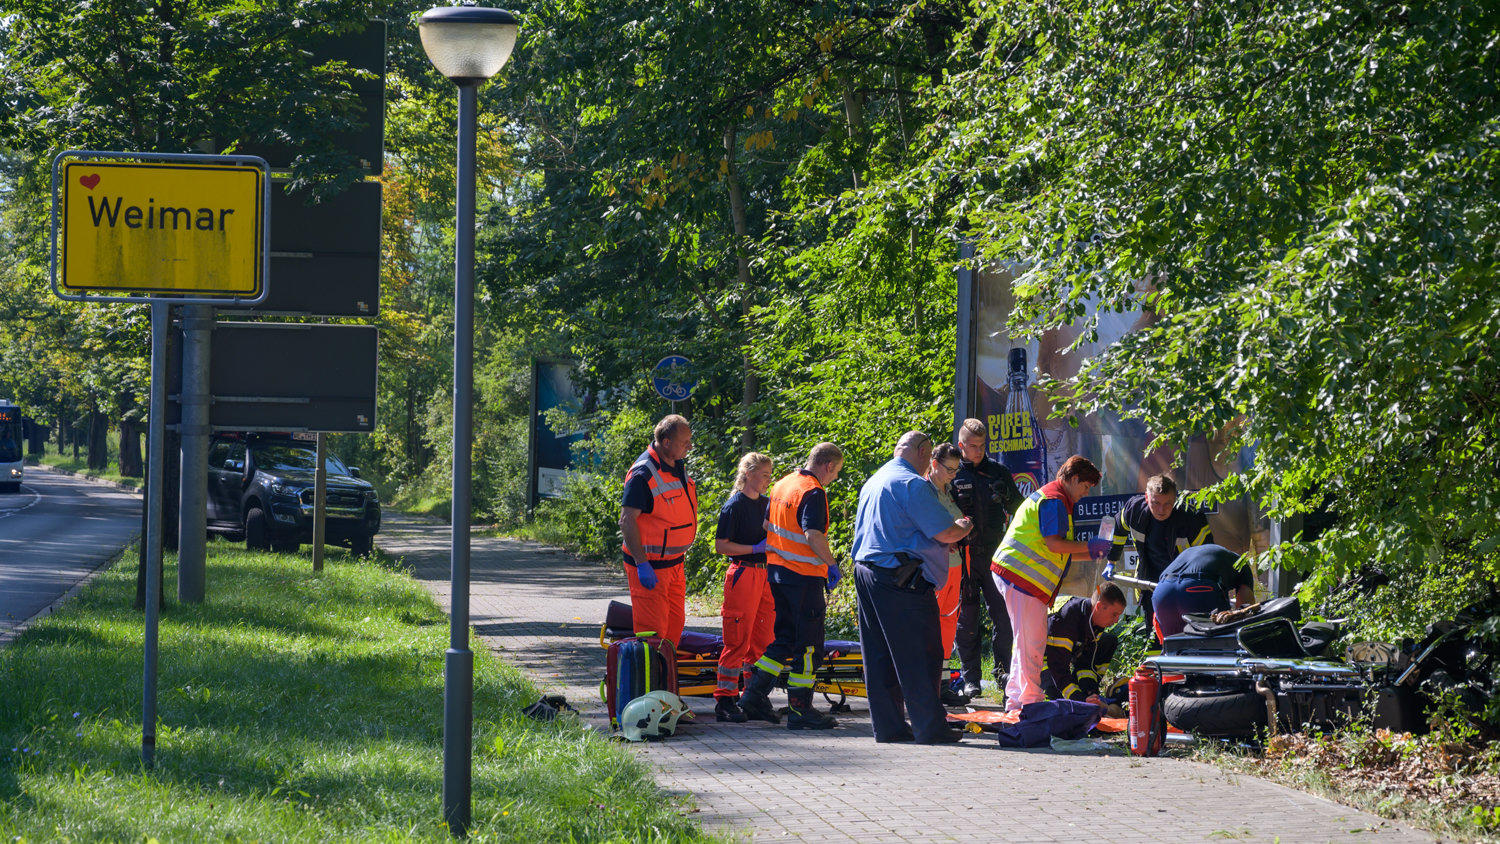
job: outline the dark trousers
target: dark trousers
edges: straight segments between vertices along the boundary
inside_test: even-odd
[[[1144,620],[1148,629],[1154,629],[1154,615],[1153,590],[1140,590],[1138,593],[1139,598],[1138,603],[1142,610],[1144,615]]]
[[[995,549],[977,549],[980,553],[973,553],[976,549],[966,546],[955,644],[962,669],[962,679],[977,686],[981,684],[982,670],[982,635],[984,615],[988,615],[992,633],[990,646],[994,659],[994,670],[997,676],[1008,672],[1011,659],[1013,639],[1007,608],[990,572],[990,557]]]
[[[775,606],[774,638],[756,665],[770,673],[769,664],[789,665],[788,694],[790,700],[805,708],[812,698],[812,676],[823,662],[826,608],[825,579],[793,573],[776,566],[769,576],[769,586]]]
[[[946,713],[939,699],[939,674],[943,657],[936,598],[933,586],[918,574],[909,588],[896,586],[894,569],[877,568],[858,563],[854,572],[861,646],[874,737],[878,741],[889,741],[913,735],[917,741],[931,741],[946,730]]]
[[[1227,594],[1217,580],[1169,577],[1160,581],[1153,598],[1156,612],[1154,625],[1160,639],[1182,632],[1185,624],[1183,616],[1187,614],[1207,614],[1217,610],[1231,608]]]

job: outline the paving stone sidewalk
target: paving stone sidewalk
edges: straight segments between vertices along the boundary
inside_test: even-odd
[[[862,701],[831,732],[794,732],[764,724],[715,724],[708,698],[689,699],[700,717],[671,740],[632,747],[658,771],[658,780],[668,792],[689,796],[706,828],[759,841],[881,841],[997,839],[1008,842],[1097,840],[1115,842],[1229,839],[1288,842],[1433,840],[1426,834],[1320,798],[1252,778],[1229,776],[1210,766],[1180,760],[1090,756],[1000,749],[992,738],[973,737],[956,746],[876,745]],[[598,631],[609,599],[628,599],[623,573],[535,543],[479,536],[473,540],[471,618],[476,633],[495,651],[530,674],[540,686],[565,694],[599,729],[608,729],[597,689],[604,669]],[[376,541],[382,550],[403,558],[444,607],[448,606],[448,526],[391,514]],[[718,618],[689,617],[689,627],[717,632]]]

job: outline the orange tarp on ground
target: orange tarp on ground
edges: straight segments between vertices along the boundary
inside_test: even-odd
[[[1013,724],[1018,722],[1020,717],[1018,712],[1010,713],[997,710],[980,710],[964,713],[948,713],[948,719],[983,724],[990,724],[1001,723]],[[1102,718],[1096,727],[1099,732],[1106,733],[1124,733],[1127,729],[1127,718]]]

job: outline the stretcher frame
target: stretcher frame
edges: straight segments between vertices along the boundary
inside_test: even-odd
[[[837,711],[846,706],[849,697],[867,698],[862,656],[856,642],[854,651],[841,650],[841,643],[826,644],[823,663],[814,673],[814,691],[823,695],[826,701]],[[717,687],[718,652],[696,653],[680,648],[676,650],[679,696],[711,697]],[[614,642],[634,635],[634,630],[611,626],[607,620],[600,626],[599,645],[606,650]],[[786,688],[787,672],[783,672],[777,679],[777,687]]]

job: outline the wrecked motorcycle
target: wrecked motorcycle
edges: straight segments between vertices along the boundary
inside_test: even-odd
[[[1160,717],[1177,730],[1206,737],[1254,741],[1270,732],[1327,731],[1359,722],[1399,732],[1420,732],[1426,727],[1426,714],[1436,693],[1480,699],[1491,691],[1486,684],[1495,674],[1496,654],[1477,645],[1471,634],[1475,617],[1462,615],[1453,621],[1433,624],[1421,640],[1408,639],[1398,644],[1365,641],[1348,645],[1343,659],[1328,656],[1344,635],[1341,622],[1303,622],[1296,597],[1269,599],[1237,619],[1216,623],[1208,616],[1186,616],[1184,632],[1166,638],[1160,655],[1144,658],[1141,670],[1154,672],[1162,687]]]

